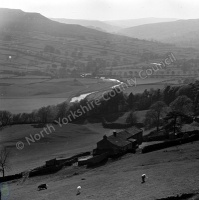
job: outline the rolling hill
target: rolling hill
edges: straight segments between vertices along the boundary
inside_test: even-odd
[[[157,42],[149,42],[151,41],[140,40],[124,36],[107,33],[89,28],[79,25],[59,23],[51,20],[38,13],[28,13],[21,10],[9,9],[0,9],[0,39],[5,42],[4,36],[11,36],[13,40],[5,41],[8,43],[0,44],[4,46],[4,51],[7,51],[5,46],[9,46],[9,51],[13,51],[13,45],[17,45],[26,50],[35,51],[40,54],[46,45],[51,45],[58,49],[59,55],[53,55],[64,59],[67,50],[67,57],[74,60],[74,53],[81,52],[82,55],[76,60],[84,62],[88,62],[88,56],[92,56],[92,59],[97,58],[103,59],[113,64],[117,56],[117,64],[119,65],[137,63],[145,52],[149,52],[160,57],[171,51],[176,54],[180,54],[182,58],[187,54],[187,50],[178,48],[172,45],[164,44]],[[195,55],[191,52],[193,57]]]
[[[168,22],[175,21],[178,19],[170,18],[156,18],[152,17],[150,18],[145,18],[135,19],[119,20],[114,20],[104,21],[105,23],[115,26],[126,28],[128,28],[141,25],[148,24],[158,23],[163,22]]]
[[[61,23],[70,24],[75,24],[83,26],[94,29],[106,32],[111,32],[109,33],[116,32],[122,28],[115,26],[108,24],[108,23],[97,20],[88,20],[76,19],[72,19],[56,18],[52,18],[53,21],[56,21]]]
[[[9,9],[0,9],[0,74],[2,78],[0,82],[0,86],[1,98],[11,97],[14,98],[20,97],[27,98],[35,96],[39,98],[48,97],[52,97],[69,98],[75,94],[82,91],[82,86],[74,86],[66,85],[69,80],[61,81],[62,78],[72,78],[76,77],[82,73],[91,73],[98,70],[100,75],[106,68],[117,67],[133,66],[138,64],[162,61],[166,56],[168,52],[172,52],[177,59],[189,59],[197,57],[198,51],[187,48],[180,48],[174,45],[137,39],[120,35],[107,33],[78,25],[69,24],[65,24],[53,21],[45,17],[38,13],[28,13],[21,10]],[[95,91],[107,84],[101,84],[96,87],[97,84],[90,88],[90,83],[85,83],[85,93]],[[10,101],[15,107],[17,100],[13,98],[14,104]],[[57,83],[52,83],[51,80],[57,79]],[[28,109],[35,107],[35,104],[29,103],[32,105]],[[40,105],[40,98],[36,104]],[[7,100],[4,101],[9,105]]]
[[[78,25],[66,25],[61,23],[55,22],[45,17],[38,13],[27,13],[17,9],[0,9],[0,29],[6,31],[15,31],[28,32],[35,31],[61,37],[71,35],[76,36],[83,35],[87,35],[92,36],[90,35],[99,36],[106,36],[106,34],[96,30],[86,28],[82,26]]]
[[[93,200],[100,200],[104,199],[109,200],[121,199],[130,200],[134,199],[139,200],[160,199],[158,200],[172,199],[197,200],[199,191],[198,186],[199,180],[198,171],[199,165],[198,158],[199,142],[195,142],[192,144],[181,145],[178,147],[172,147],[165,150],[161,150],[147,154],[129,154],[116,161],[108,161],[105,165],[91,169],[84,167],[77,167],[73,166],[64,168],[60,171],[54,174],[26,179],[24,183],[20,180],[12,181],[8,182],[10,193],[9,200],[20,200],[22,199],[37,200],[41,199],[46,200],[51,200],[55,199],[60,200],[68,199],[73,200],[79,199],[84,200],[92,199]],[[35,188],[41,183],[48,183],[48,190],[38,192]],[[141,176],[144,172],[148,178],[144,184],[141,183]],[[76,192],[77,185],[82,187],[81,194],[77,197]],[[180,198],[181,194],[194,194],[189,198]]]
[[[168,43],[173,43],[181,46],[192,47],[198,48],[199,40],[198,41],[199,31],[199,19],[192,19],[188,20],[180,20],[172,22],[157,23],[153,24],[148,24],[129,28],[123,29],[120,31],[120,35],[121,34],[135,38],[141,39],[154,40],[155,40]]]
[[[48,135],[46,133],[40,140],[33,142],[28,143],[26,137],[31,139],[31,134],[34,139],[34,135],[39,133],[45,128],[41,125],[18,125],[9,127],[1,130],[0,146],[8,146],[12,152],[11,159],[11,165],[14,166],[8,173],[11,174],[17,173],[31,168],[40,166],[44,164],[46,160],[51,158],[64,156],[67,157],[75,155],[75,154],[87,151],[91,151],[96,146],[96,142],[102,138],[104,133],[100,133],[96,131],[90,129],[82,125],[68,124],[65,126],[53,125],[54,129],[51,125],[51,130]],[[23,150],[19,151],[16,147],[16,142],[22,141],[25,145]]]

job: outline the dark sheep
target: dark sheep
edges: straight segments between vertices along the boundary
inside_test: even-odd
[[[47,184],[40,184],[38,187],[39,192],[40,190],[44,190],[47,189]]]

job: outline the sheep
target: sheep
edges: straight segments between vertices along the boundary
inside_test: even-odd
[[[81,192],[81,186],[78,186],[77,189],[77,194],[75,195],[79,195]]]
[[[45,184],[40,184],[38,187],[39,192],[41,190],[47,189],[47,186],[49,185]]]
[[[146,174],[142,174],[141,179],[142,177],[142,183],[145,183],[145,179],[149,177],[146,176]]]

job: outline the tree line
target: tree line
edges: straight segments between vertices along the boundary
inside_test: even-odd
[[[136,111],[147,110],[145,122],[145,126],[149,128],[152,127],[157,126],[157,132],[159,129],[159,125],[156,124],[162,124],[162,120],[164,115],[170,113],[170,120],[168,114],[168,121],[174,119],[175,125],[178,121],[178,118],[182,118],[186,115],[199,115],[199,81],[194,82],[187,85],[179,86],[166,86],[163,90],[158,89],[154,89],[146,90],[144,92],[135,94],[131,93],[127,94],[122,91],[120,92],[115,91],[116,96],[111,95],[111,90],[105,94],[108,98],[104,99],[104,98],[99,99],[100,104],[88,110],[76,119],[72,119],[71,123],[83,123],[87,120],[95,120],[101,122],[105,119],[108,121],[113,121],[117,119],[121,114],[121,112],[132,111],[132,112]],[[0,111],[0,125],[3,127],[8,125],[17,124],[25,124],[40,123],[44,124],[49,123],[53,123],[56,119],[67,117],[71,112],[75,112],[78,108],[87,106],[93,100],[86,98],[78,102],[71,103],[66,101],[57,105],[41,107],[40,109],[32,111],[31,113],[25,113],[13,114],[8,111],[4,110]],[[129,116],[128,121],[132,118],[133,121],[135,117]]]

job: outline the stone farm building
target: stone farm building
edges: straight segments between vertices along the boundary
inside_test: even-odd
[[[131,127],[131,128],[118,132],[114,131],[112,135],[111,136],[107,136],[105,135],[102,140],[100,140],[97,144],[97,148],[93,150],[93,154],[96,155],[103,154],[101,153],[109,152],[110,155],[114,155],[123,154],[129,152],[134,152],[138,145],[142,143],[142,138],[143,130],[135,127]]]

